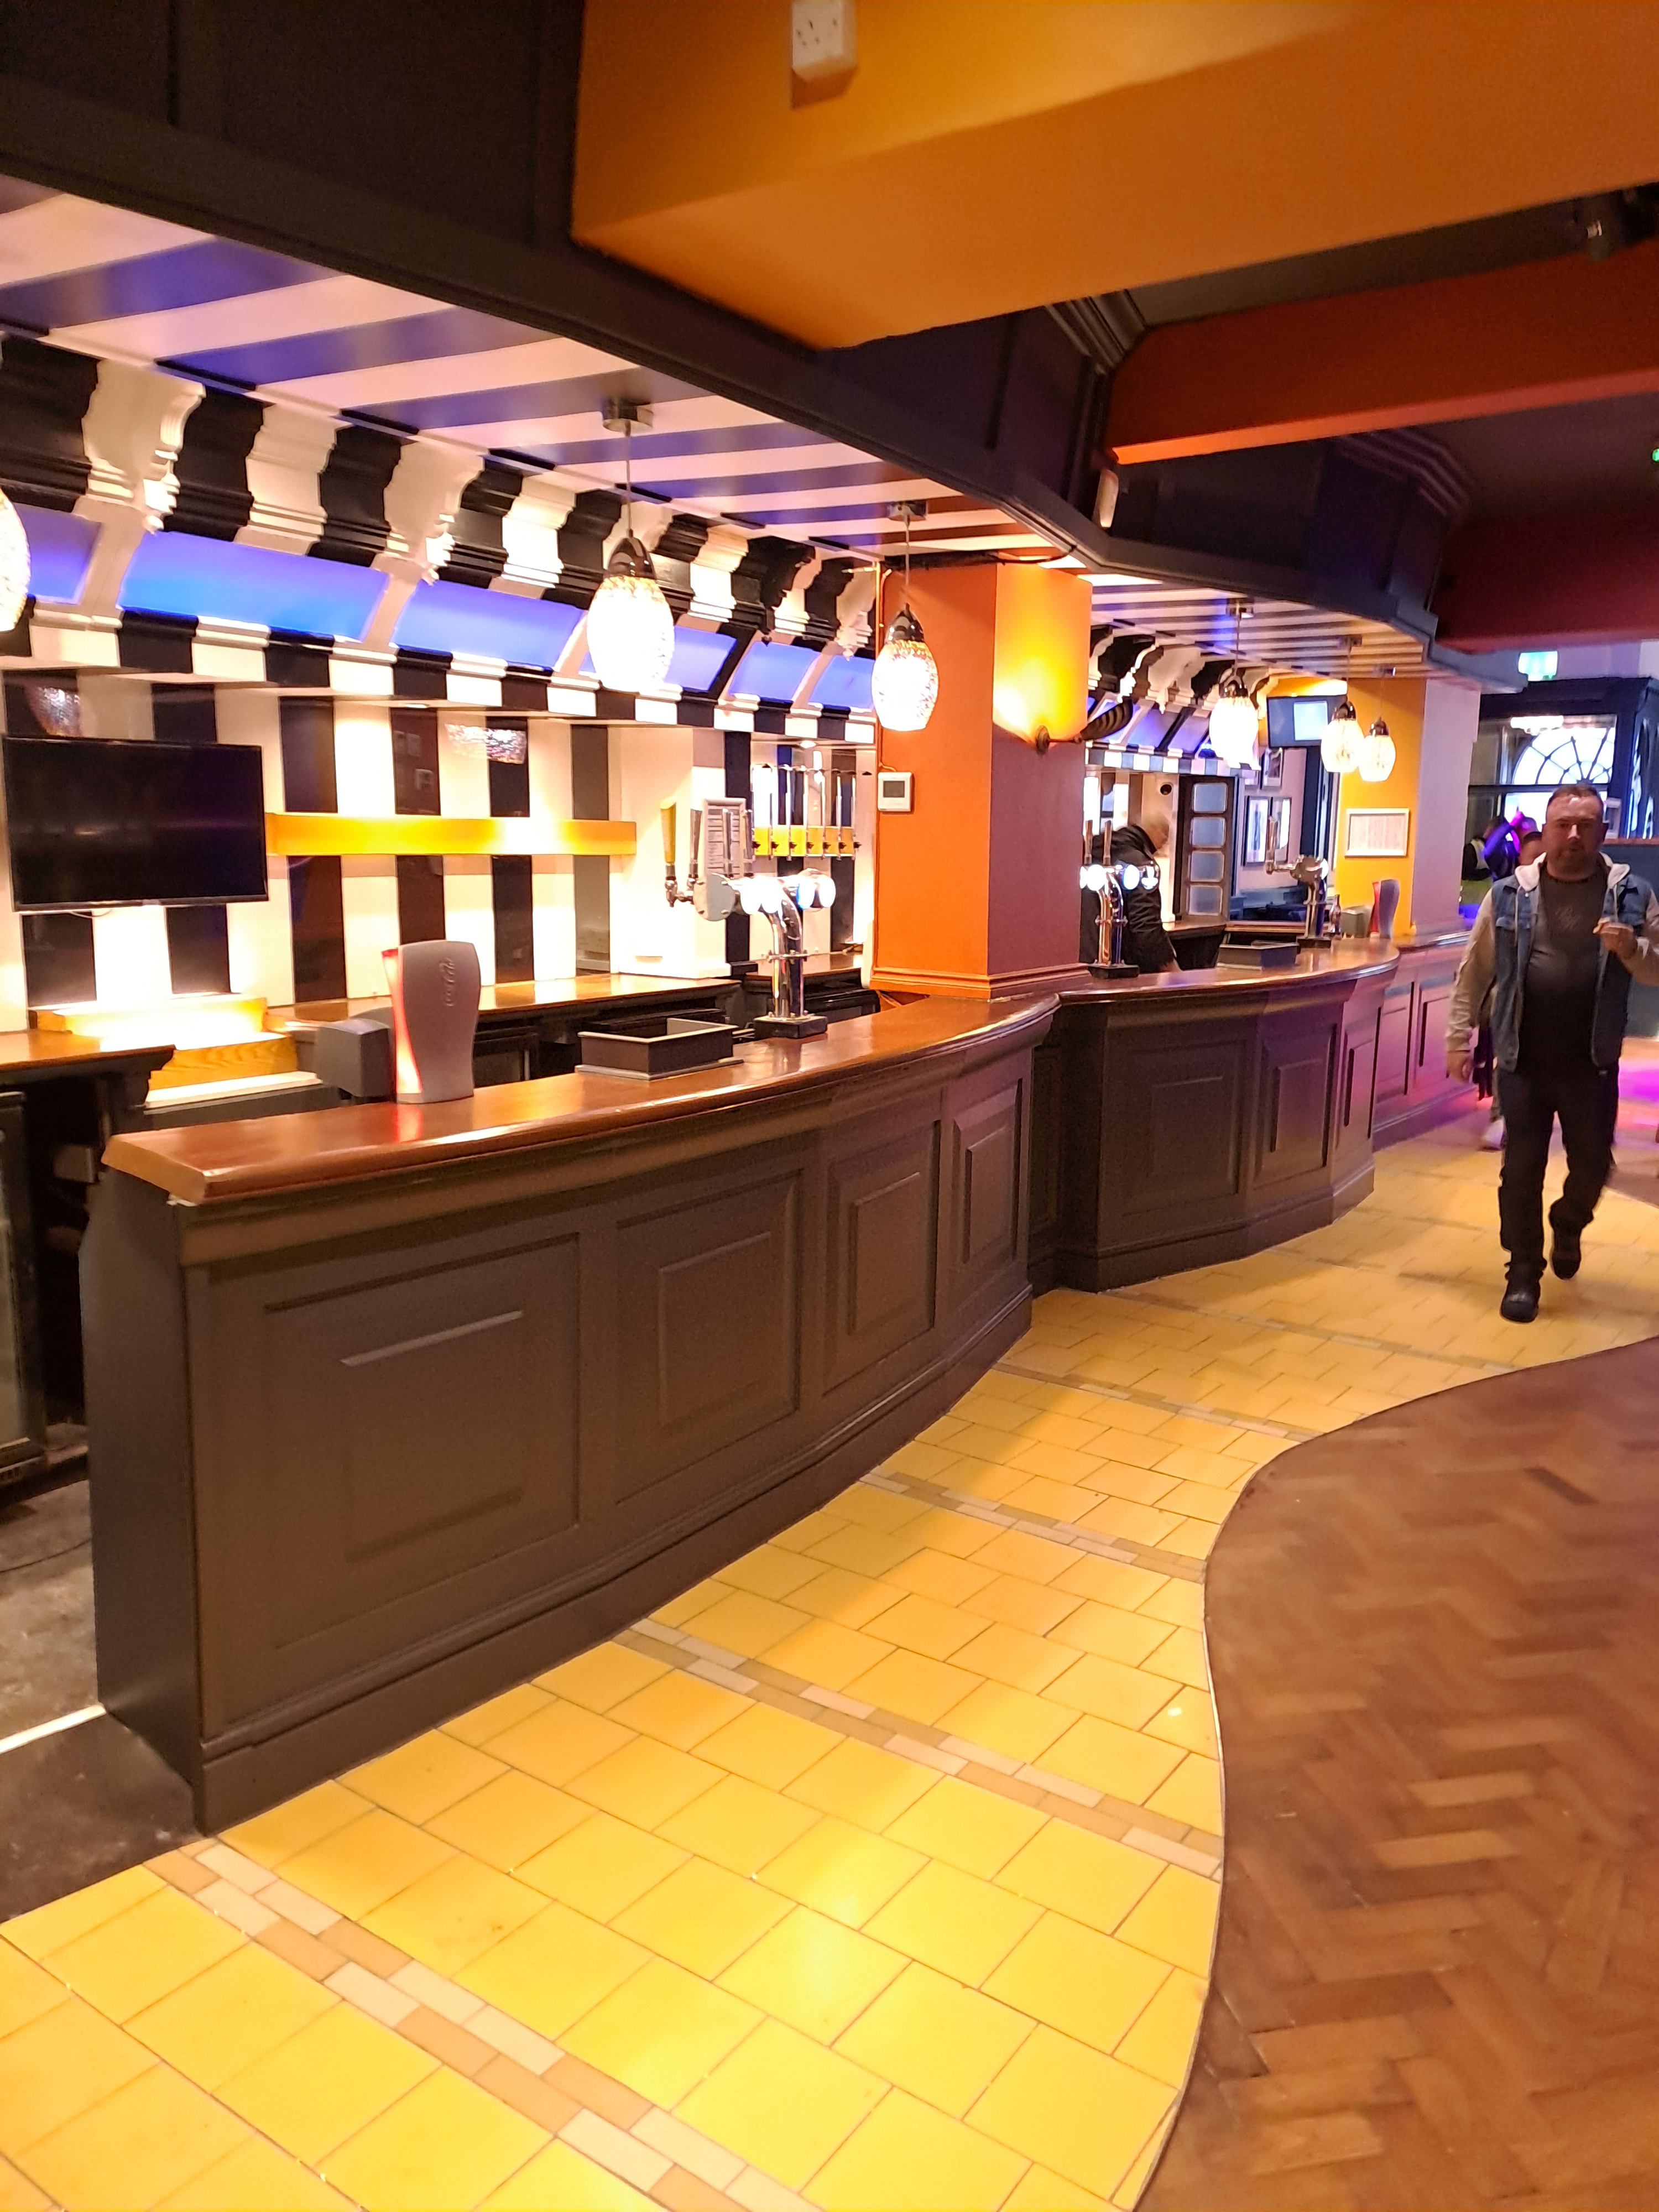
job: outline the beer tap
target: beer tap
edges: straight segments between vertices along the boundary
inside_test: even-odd
[[[774,975],[771,1011],[757,1018],[753,1025],[756,1036],[799,1039],[823,1035],[828,1027],[824,1017],[806,1012],[805,1003],[805,951],[803,909],[816,902],[828,908],[835,902],[835,884],[828,874],[803,873],[786,878],[767,876],[749,876],[738,886],[744,912],[764,914],[772,929]]]
[[[669,905],[695,900],[698,885],[698,859],[702,827],[702,809],[694,806],[690,811],[686,887],[679,889],[676,875],[678,806],[672,802],[659,809],[665,866],[665,895]]]
[[[1097,895],[1099,930],[1097,961],[1089,964],[1091,975],[1110,979],[1139,975],[1139,969],[1123,957],[1127,915],[1121,872],[1115,863],[1096,862],[1088,859],[1093,839],[1085,836],[1085,863],[1080,872],[1080,887]]]

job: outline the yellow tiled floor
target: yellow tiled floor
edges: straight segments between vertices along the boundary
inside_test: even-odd
[[[1610,1194],[1572,1285],[1547,1285],[1544,1316],[1528,1331],[1498,1320],[1493,1157],[1475,1150],[1474,1119],[1381,1156],[1375,1198],[1333,1227],[1254,1258],[1097,1297],[1062,1291],[1042,1301],[1028,1338],[884,1470],[612,1641],[202,1848],[64,1899],[0,1930],[0,2206],[85,2205],[887,2208],[1128,2208],[1143,2186],[1190,2058],[1212,1944],[1222,1784],[1203,1656],[1200,1564],[1251,1472],[1300,1437],[1478,1375],[1633,1340],[1659,1329],[1659,1209]]]

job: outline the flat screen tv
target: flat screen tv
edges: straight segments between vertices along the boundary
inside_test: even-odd
[[[179,905],[263,899],[267,894],[262,756],[258,747],[86,739],[5,739],[3,749],[5,797],[14,905],[23,913],[155,903]]]

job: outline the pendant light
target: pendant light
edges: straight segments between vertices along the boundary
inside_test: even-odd
[[[872,699],[878,720],[884,728],[897,732],[915,732],[927,727],[938,696],[938,669],[909,602],[910,528],[913,518],[926,508],[918,502],[901,501],[889,507],[889,514],[904,522],[904,568],[903,605],[888,625],[886,638],[876,659],[872,678]]]
[[[29,544],[20,517],[9,497],[0,489],[0,635],[14,630],[21,618],[29,592],[31,578]]]
[[[1258,720],[1255,704],[1237,672],[1243,603],[1235,600],[1232,610],[1235,622],[1235,651],[1233,665],[1221,684],[1209,717],[1209,744],[1218,760],[1231,768],[1243,769],[1254,764],[1257,750]]]
[[[1321,741],[1322,763],[1328,772],[1340,776],[1353,772],[1358,766],[1363,735],[1355,708],[1346,692],[1332,709]],[[1352,680],[1352,636],[1347,639],[1344,683]]]
[[[611,402],[601,418],[606,429],[620,429],[624,438],[625,527],[587,613],[586,643],[595,672],[604,689],[632,694],[660,687],[665,678],[675,644],[673,617],[655,576],[651,557],[632,530],[631,434],[637,422],[649,422],[648,414],[634,402]]]
[[[1362,781],[1372,784],[1386,781],[1393,772],[1396,757],[1396,748],[1385,720],[1378,715],[1359,743],[1356,766]]]

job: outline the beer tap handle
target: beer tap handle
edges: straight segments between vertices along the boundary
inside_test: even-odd
[[[703,817],[703,810],[694,806],[690,811],[690,835],[687,861],[687,885],[694,890],[699,880],[699,860]]]
[[[662,845],[664,856],[665,895],[672,905],[677,896],[676,859],[677,855],[677,806],[671,802],[659,809]]]

